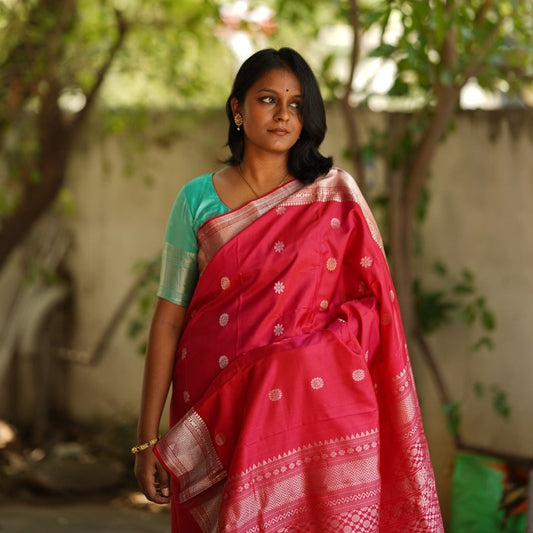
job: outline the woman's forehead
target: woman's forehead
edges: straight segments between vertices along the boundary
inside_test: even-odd
[[[254,83],[250,89],[256,92],[263,90],[270,90],[281,93],[282,92],[301,95],[301,85],[299,80],[293,72],[287,69],[279,68],[275,68],[267,71]]]

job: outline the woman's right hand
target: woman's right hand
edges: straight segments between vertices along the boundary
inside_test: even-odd
[[[169,475],[159,461],[154,453],[152,447],[139,452],[135,455],[135,463],[134,472],[140,487],[148,500],[158,504],[168,504],[170,501]]]
[[[138,426],[137,442],[148,442],[158,434],[161,417],[173,374],[176,349],[184,319],[186,308],[159,298],[156,307],[152,321],[145,363],[141,409]],[[164,504],[170,502],[169,487],[169,477],[151,447],[136,453],[134,471],[140,487],[143,492],[149,500],[158,503]]]

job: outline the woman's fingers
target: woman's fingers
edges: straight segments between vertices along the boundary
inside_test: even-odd
[[[146,450],[136,454],[135,467],[135,474],[140,487],[142,491],[149,500],[155,503],[162,504],[166,504],[170,502],[169,482],[168,475],[157,459],[152,450]]]
[[[162,466],[158,461],[156,467],[157,471],[158,489],[158,493],[163,497],[169,499],[170,495],[170,485],[169,474]]]

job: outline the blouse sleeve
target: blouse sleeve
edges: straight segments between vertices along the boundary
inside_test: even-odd
[[[198,272],[197,259],[198,247],[193,224],[193,219],[184,189],[183,189],[178,195],[171,211],[168,221],[163,245],[159,288],[157,294],[160,297],[176,304],[186,307],[191,300],[198,278]]]

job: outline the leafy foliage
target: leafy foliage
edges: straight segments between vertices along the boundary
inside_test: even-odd
[[[0,268],[17,244],[24,239],[33,223],[58,199],[65,200],[68,196],[64,189],[67,162],[74,140],[97,103],[120,105],[132,104],[152,110],[160,106],[207,106],[224,98],[232,73],[233,59],[228,47],[216,36],[221,24],[218,1],[168,0],[147,3],[139,0],[69,0],[23,0],[16,2],[0,2],[0,169]]]
[[[492,406],[495,412],[504,419],[508,419],[511,413],[511,409],[508,403],[507,393],[497,385],[493,384],[489,387],[479,381],[474,384],[474,389],[475,393],[478,398],[483,398],[487,396],[487,388],[491,400]]]
[[[473,79],[482,87],[500,95],[503,102],[513,101],[524,106],[523,93],[533,82],[533,3],[520,0],[455,2],[447,0],[431,0],[427,2],[396,0],[379,0],[364,3],[351,0],[352,15],[358,15],[354,28],[354,53],[359,57],[354,80],[347,81],[352,90],[349,96],[374,108],[394,110],[382,132],[372,132],[368,150],[358,138],[356,127],[348,122],[350,149],[364,190],[366,182],[363,153],[371,153],[384,161],[387,175],[385,192],[379,195],[381,205],[386,206],[388,252],[407,332],[414,334],[431,367],[450,429],[459,444],[460,405],[452,400],[428,344],[420,333],[428,333],[458,318],[482,331],[471,349],[492,348],[492,336],[496,321],[483,296],[479,295],[472,274],[465,270],[458,277],[450,276],[444,264],[437,264],[435,270],[441,279],[437,288],[427,289],[414,272],[414,256],[421,253],[422,245],[419,230],[427,211],[429,197],[427,184],[430,176],[431,164],[439,143],[453,130],[453,118],[459,106],[461,90]],[[493,407],[500,413],[508,413],[504,391],[493,389]],[[358,84],[358,73],[365,82]],[[389,78],[379,77],[384,70]],[[329,66],[335,61],[328,59]]]
[[[217,36],[220,27],[219,2],[211,0],[200,2],[193,0],[179,1],[161,0],[149,3],[138,0],[125,1],[124,16],[131,24],[130,37],[120,51],[102,94],[104,100],[115,104],[140,105],[153,109],[158,107],[177,106],[207,107],[214,104],[219,104],[225,93],[232,75],[233,59],[229,49]],[[123,90],[124,86],[128,86],[128,92]]]
[[[444,288],[434,289],[424,289],[420,278],[415,279],[413,288],[415,297],[417,320],[422,332],[426,334],[430,334],[455,320],[461,320],[471,327],[476,327],[481,332],[470,348],[473,352],[483,349],[494,349],[494,343],[491,335],[496,327],[496,320],[494,312],[488,307],[484,296],[480,296],[475,281],[475,276],[469,269],[463,269],[458,277],[450,275],[449,268],[441,261],[436,261],[433,266],[433,271],[444,284]],[[460,402],[447,401],[442,404],[442,410],[447,420],[448,428],[453,435],[459,435],[462,419]],[[489,389],[493,411],[498,415],[506,419],[510,417],[511,409],[508,403],[506,391],[496,385],[492,385]],[[486,396],[487,386],[480,382],[476,382],[472,387],[478,399]]]
[[[452,402],[443,404],[442,411],[446,418],[448,426],[448,429],[452,435],[457,435],[459,432],[462,418],[461,411],[461,405],[456,402]]]
[[[134,270],[137,277],[134,287],[138,295],[133,315],[129,318],[128,325],[128,337],[138,340],[138,352],[142,355],[146,354],[147,340],[147,332],[149,321],[155,307],[157,286],[158,285],[160,268],[160,256],[156,258],[148,261],[140,261],[135,265]]]
[[[454,318],[459,318],[470,326],[478,325],[481,330],[482,334],[471,348],[477,350],[483,347],[493,349],[493,342],[490,335],[496,328],[496,320],[494,312],[487,306],[486,298],[479,295],[475,282],[475,276],[469,269],[463,269],[458,278],[454,278],[449,272],[449,268],[441,261],[435,261],[433,269],[434,273],[445,282],[445,287],[440,289],[423,289],[420,278],[416,278],[414,284],[414,290],[418,321],[423,332],[430,333],[448,323]]]
[[[374,2],[362,7],[361,19],[364,30],[378,26],[380,34],[379,43],[367,56],[393,62],[395,69],[394,79],[387,94],[394,97],[410,97],[418,100],[422,106],[435,104],[439,88],[450,86],[461,87],[474,76],[483,87],[511,94],[520,94],[525,82],[531,84],[533,73],[531,37],[533,33],[533,8],[530,2],[519,0],[506,0],[498,2],[483,0],[474,0],[467,2],[451,2],[436,0],[425,2],[395,0]]]

